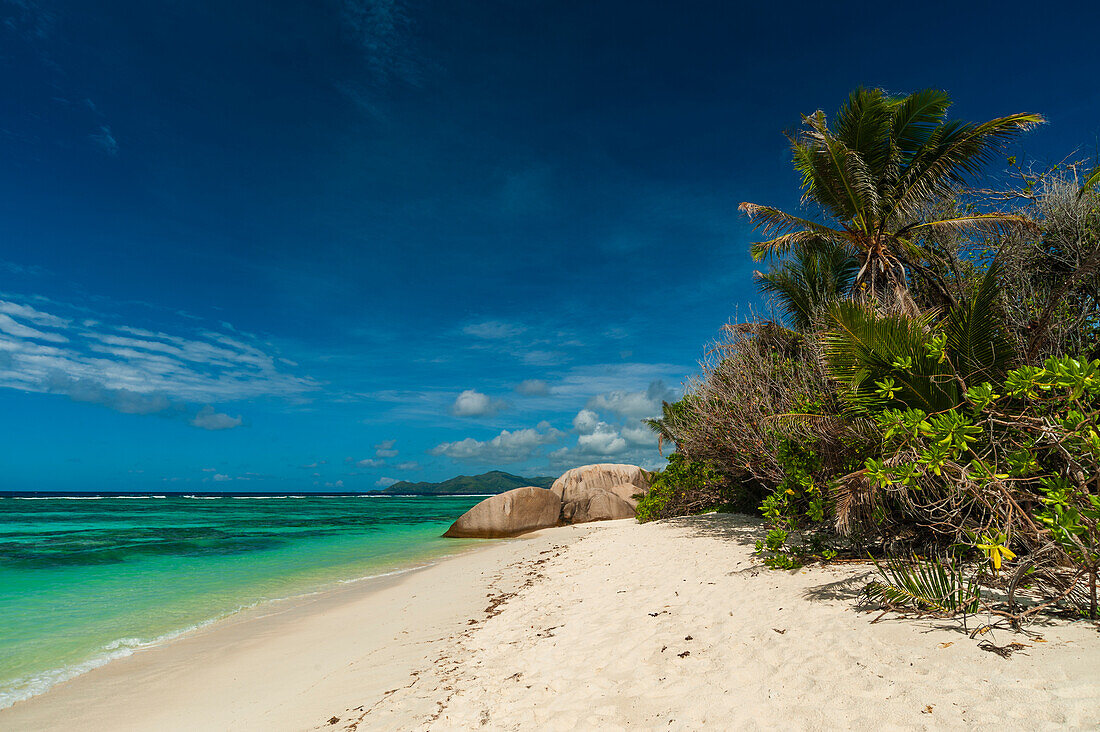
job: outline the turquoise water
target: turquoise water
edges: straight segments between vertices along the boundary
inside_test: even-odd
[[[83,498],[0,498],[0,709],[140,646],[158,642],[263,601],[304,594],[339,583],[399,571],[466,548],[473,542],[438,538],[451,522],[481,498],[475,497],[221,497],[146,496]]]

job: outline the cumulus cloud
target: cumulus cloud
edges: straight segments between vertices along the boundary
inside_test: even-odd
[[[656,448],[656,435],[640,421],[644,418],[660,414],[662,401],[675,399],[678,395],[659,380],[655,380],[643,391],[617,390],[598,395],[589,399],[585,408],[578,411],[571,424],[577,436],[575,444],[551,452],[549,456],[551,464],[556,467],[571,467],[585,463],[603,461],[629,462],[648,468],[658,467],[660,460]]]
[[[545,396],[549,394],[549,387],[546,381],[538,379],[529,379],[521,382],[514,388],[516,392],[524,396]]]
[[[232,479],[229,475],[217,473],[213,477],[213,481],[220,482],[232,480]]]
[[[398,451],[394,447],[396,443],[395,439],[382,441],[381,443],[375,445],[375,455],[379,458],[390,458],[398,456]]]
[[[422,469],[418,462],[414,461],[409,461],[407,462],[398,463],[395,467],[397,470],[406,471],[416,471]]]
[[[645,391],[616,391],[592,397],[587,404],[588,408],[603,412],[609,412],[623,418],[637,420],[661,415],[663,401],[675,401],[678,397],[676,392],[658,380],[650,383]]]
[[[368,459],[359,460],[356,464],[358,467],[367,468],[375,468],[385,466],[385,461],[381,460],[368,458]]]
[[[467,417],[493,416],[506,406],[503,401],[491,398],[487,395],[472,389],[462,391],[455,400],[450,411],[454,416]]]
[[[467,462],[486,463],[506,463],[521,462],[532,458],[540,447],[556,442],[563,433],[544,424],[539,425],[544,429],[527,428],[513,431],[502,430],[500,434],[490,440],[482,441],[470,438],[455,442],[444,442],[429,451],[434,455],[440,455]]]
[[[475,337],[490,340],[498,340],[517,337],[526,331],[526,326],[498,321],[487,321],[479,323],[469,324],[462,329],[464,333]]]
[[[205,405],[190,421],[190,425],[206,430],[217,431],[235,428],[241,425],[244,419],[239,415],[234,417],[224,413],[219,413],[210,405]]]
[[[388,477],[381,477],[375,482],[375,486],[382,488],[386,488],[393,485],[399,481],[396,479]]]

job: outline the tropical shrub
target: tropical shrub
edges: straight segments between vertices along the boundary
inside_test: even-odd
[[[726,478],[704,463],[690,461],[678,452],[669,456],[667,467],[653,473],[649,491],[640,497],[635,514],[641,523],[672,516],[687,515],[718,507],[728,502],[730,497],[729,484]]]
[[[864,596],[891,608],[962,617],[984,608],[1014,623],[1057,605],[1097,618],[1100,548],[1100,171],[1069,165],[1036,175],[1017,169],[1018,188],[1005,192],[966,188],[1016,133],[1042,121],[1037,115],[1017,114],[978,124],[947,120],[948,97],[929,90],[900,98],[860,88],[830,122],[822,112],[807,116],[791,147],[805,202],[819,206],[821,222],[752,203],[741,206],[767,240],[754,245],[753,254],[777,259],[757,281],[783,322],[760,320],[725,327],[682,399],[651,424],[676,451],[640,513],[648,518],[691,512],[720,502],[763,515],[767,530],[756,551],[769,566],[783,569],[842,552],[879,558],[879,576]]]

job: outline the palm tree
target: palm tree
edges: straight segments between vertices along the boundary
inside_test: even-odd
[[[951,100],[944,91],[930,89],[895,98],[880,90],[860,88],[852,92],[830,127],[822,110],[803,118],[803,131],[791,140],[795,168],[802,176],[803,203],[816,202],[833,222],[821,223],[793,215],[776,208],[745,202],[740,206],[761,233],[772,238],[752,245],[754,258],[785,252],[796,246],[830,242],[845,247],[862,263],[853,286],[870,297],[891,300],[905,312],[913,313],[917,310],[908,291],[907,268],[932,276],[921,261],[933,256],[916,243],[920,236],[940,231],[1004,228],[1029,223],[1023,217],[998,213],[970,213],[942,218],[927,215],[931,203],[953,195],[994,158],[1014,135],[1043,122],[1041,115],[1018,113],[979,124],[945,119]]]
[[[795,246],[790,257],[767,273],[756,273],[762,290],[771,296],[778,306],[790,318],[790,323],[796,330],[805,331],[812,327],[817,316],[831,303],[845,296],[852,287],[859,265],[846,248],[830,241],[821,241],[810,245],[804,244]]]

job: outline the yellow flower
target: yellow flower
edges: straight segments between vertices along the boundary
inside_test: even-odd
[[[1002,559],[1010,561],[1017,557],[1005,544],[1007,538],[999,532],[994,532],[994,537],[984,533],[981,538],[984,543],[974,545],[986,554],[990,561],[995,571],[999,571],[1002,563]]]

